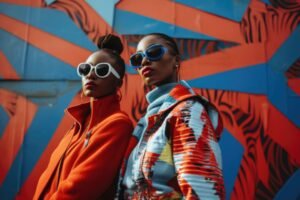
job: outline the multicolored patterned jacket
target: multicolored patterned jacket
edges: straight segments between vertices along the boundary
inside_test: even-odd
[[[137,130],[142,127],[136,126],[126,158],[121,171],[120,185],[118,195],[118,199],[221,199],[225,198],[224,184],[223,180],[221,154],[218,142],[222,129],[221,119],[215,108],[204,99],[198,96],[185,82],[181,82],[181,84],[177,84],[167,95],[164,99],[157,113],[148,117],[147,127],[142,132]]]

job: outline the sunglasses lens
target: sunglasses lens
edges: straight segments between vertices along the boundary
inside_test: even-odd
[[[162,55],[163,57],[164,51],[164,50],[162,46],[158,45],[159,46],[154,46],[149,48],[146,50],[146,54],[149,59],[153,61],[161,59]]]
[[[86,63],[83,63],[79,65],[78,68],[78,72],[80,76],[85,76],[89,74],[91,67],[90,65]]]
[[[108,75],[109,71],[109,66],[106,64],[98,64],[96,67],[96,74],[100,77],[104,77]]]
[[[143,60],[143,56],[139,53],[135,53],[137,54],[132,55],[130,59],[130,62],[132,66],[141,66],[142,60]]]

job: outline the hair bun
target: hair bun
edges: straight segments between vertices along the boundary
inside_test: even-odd
[[[101,36],[98,40],[98,41],[97,45],[99,49],[109,49],[117,53],[117,54],[121,54],[123,50],[123,46],[121,40],[118,36],[111,34],[106,34],[108,35]]]

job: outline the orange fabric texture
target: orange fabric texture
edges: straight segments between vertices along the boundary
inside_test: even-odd
[[[71,199],[113,199],[115,182],[123,156],[124,154],[133,128],[132,123],[127,115],[120,111],[120,107],[117,95],[112,95],[96,100],[68,108],[66,111],[75,121],[73,126],[70,130],[64,137],[51,156],[48,166],[40,178],[36,190],[35,194],[33,199],[62,199],[66,200]]]

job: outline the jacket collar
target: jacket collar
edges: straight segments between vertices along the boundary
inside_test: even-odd
[[[214,105],[213,105],[204,97],[197,95],[195,91],[184,81],[180,81],[169,93],[162,104],[157,114],[153,115],[149,117],[149,121],[153,121],[150,123],[154,124],[155,119],[161,118],[161,116],[163,116],[167,110],[169,110],[177,104],[182,101],[187,99],[197,97],[195,98],[201,99],[201,103],[205,108],[208,115],[212,123],[214,129],[216,133],[216,138],[219,139],[223,128],[222,120],[219,114]]]
[[[168,109],[176,104],[181,101],[192,97],[195,96],[196,96],[196,94],[193,89],[189,86],[187,82],[182,80],[172,88],[167,96],[164,101],[162,105],[159,110],[159,114],[160,113]]]
[[[84,103],[70,107],[65,110],[65,112],[71,116],[80,127],[81,129],[85,120],[88,116],[90,113],[91,119],[87,129],[89,129],[102,120],[114,112],[120,110],[120,104],[118,99],[118,95],[115,94],[107,96],[97,99],[93,99],[91,98],[89,102]]]

